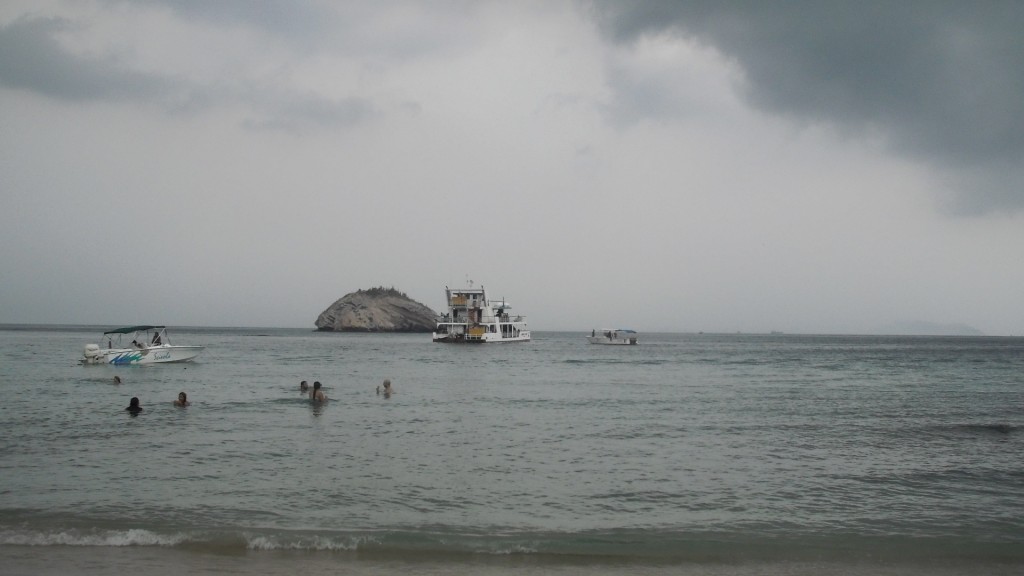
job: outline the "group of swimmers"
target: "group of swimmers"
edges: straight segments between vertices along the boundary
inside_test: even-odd
[[[133,397],[130,399],[129,406],[124,409],[133,415],[136,415],[143,411],[138,397]],[[186,407],[191,405],[191,403],[187,398],[187,394],[183,391],[178,394],[177,399],[173,401],[173,405],[179,407]],[[112,382],[116,385],[122,384],[122,380],[119,375],[115,375]]]
[[[322,389],[322,385],[319,381],[315,381],[311,389],[306,381],[302,380],[299,385],[300,393],[308,393],[310,400],[316,403],[320,403],[327,402],[328,398]],[[382,384],[375,389],[378,396],[382,394],[386,398],[390,398],[395,392],[392,387],[390,379],[385,379]],[[129,406],[124,409],[134,416],[143,411],[138,397],[131,397]],[[173,402],[174,406],[181,407],[186,407],[192,404],[187,398],[187,394],[183,391],[178,394],[177,399]],[[120,376],[114,376],[114,384],[121,384],[121,380]]]
[[[143,411],[138,397],[132,397],[130,400],[129,406],[124,409],[130,413],[130,414],[135,415]],[[186,407],[191,405],[191,402],[187,398],[187,394],[183,391],[178,394],[177,398],[173,403],[174,406],[181,407]],[[115,377],[119,384],[119,378]]]
[[[321,389],[322,385],[319,381],[315,381],[311,389],[306,381],[304,380],[299,383],[299,391],[304,394],[308,393],[310,399],[314,402],[326,402],[328,398]],[[377,396],[383,394],[385,398],[390,398],[391,395],[395,393],[389,379],[385,379],[381,385],[376,388]]]
[[[321,390],[322,384],[318,381],[314,382],[312,389],[309,388],[307,381],[304,380],[300,382],[299,388],[301,393],[308,393],[310,400],[316,403],[326,402],[328,399],[324,392]]]

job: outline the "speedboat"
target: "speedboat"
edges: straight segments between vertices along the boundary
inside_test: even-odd
[[[113,329],[103,333],[103,339],[106,343],[106,349],[98,344],[87,344],[84,350],[82,364],[101,364],[126,365],[189,362],[204,350],[203,346],[171,345],[165,326],[140,325]]]
[[[593,344],[610,345],[636,345],[638,342],[638,333],[632,329],[610,329],[592,330],[591,335],[587,337],[588,341]]]
[[[448,313],[441,316],[438,320],[432,338],[433,342],[444,343],[472,343],[523,342],[532,339],[524,316],[511,314],[512,305],[503,299],[499,301],[489,299],[485,287],[474,288],[471,281],[469,288],[453,289],[446,287],[445,291]]]

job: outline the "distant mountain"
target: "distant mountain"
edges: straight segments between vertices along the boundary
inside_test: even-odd
[[[966,324],[943,324],[924,321],[903,321],[894,323],[879,329],[878,334],[889,335],[923,335],[946,336],[984,336],[985,334],[979,330]]]
[[[425,333],[435,330],[437,314],[430,308],[409,298],[403,293],[393,288],[378,287],[347,294],[335,302],[319,315],[315,324],[318,331],[361,332],[384,332]]]

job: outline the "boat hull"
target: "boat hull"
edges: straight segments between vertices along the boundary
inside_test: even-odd
[[[86,364],[133,365],[142,365],[168,363],[190,362],[204,350],[204,346],[186,346],[163,345],[137,349],[126,348],[114,349],[87,349],[81,363]]]
[[[467,336],[463,334],[442,334],[434,333],[432,337],[434,343],[473,344],[496,343],[519,342],[527,342],[531,339],[529,331],[525,331],[514,337],[500,337],[502,335],[488,334],[478,337]]]
[[[530,331],[525,329],[518,325],[514,327],[506,324],[503,330],[496,325],[494,331],[490,331],[485,326],[483,330],[477,329],[466,330],[464,325],[454,324],[440,324],[437,331],[432,334],[432,340],[436,343],[475,344],[515,342],[528,342],[531,338]]]
[[[636,345],[638,342],[635,337],[631,339],[609,339],[603,336],[595,337],[591,337],[587,336],[588,343],[600,345]]]
[[[634,345],[638,344],[638,334],[635,330],[629,329],[606,329],[598,330],[594,329],[587,339],[589,343],[599,345]]]

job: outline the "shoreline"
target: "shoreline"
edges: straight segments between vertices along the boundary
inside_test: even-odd
[[[197,575],[254,574],[269,576],[286,576],[300,571],[305,576],[323,576],[343,573],[349,576],[378,576],[410,573],[461,576],[507,576],[523,574],[545,574],[555,576],[606,576],[619,575],[642,576],[692,575],[709,576],[866,576],[879,574],[953,576],[983,573],[990,576],[1019,575],[1024,563],[967,558],[954,562],[935,560],[924,562],[885,562],[866,557],[857,561],[760,561],[728,561],[702,562],[608,559],[582,556],[553,558],[549,556],[515,555],[498,556],[433,554],[414,554],[283,550],[224,553],[186,547],[15,546],[0,544],[0,573],[52,576],[74,573],[83,576],[113,576],[130,572],[158,576],[172,576],[184,573]]]

